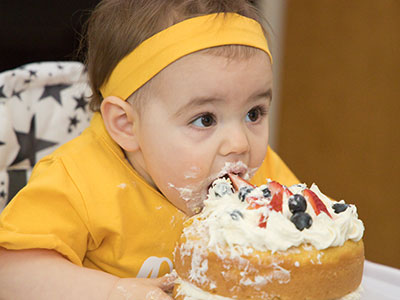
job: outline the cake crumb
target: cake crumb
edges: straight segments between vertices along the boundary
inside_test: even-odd
[[[123,189],[124,189],[128,186],[127,185],[126,183],[122,183],[120,184],[116,187]]]
[[[318,253],[317,258],[317,264],[322,264],[321,259],[321,258],[323,254],[324,253]]]
[[[133,297],[132,293],[128,292],[129,291],[122,286],[117,286],[117,290],[123,295],[124,299],[129,300],[127,299],[131,299],[132,295]]]

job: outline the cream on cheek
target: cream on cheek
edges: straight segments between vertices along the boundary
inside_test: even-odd
[[[208,172],[199,161],[194,160],[190,163],[183,163],[176,166],[175,176],[171,176],[168,180],[168,187],[171,194],[172,198],[179,198],[175,200],[181,201],[181,202],[186,208],[192,212],[198,212],[202,205],[206,195]]]
[[[203,204],[204,199],[201,194],[198,190],[198,186],[196,185],[190,185],[179,187],[171,183],[169,183],[169,187],[177,191],[179,196],[179,200],[177,198],[175,203],[174,199],[168,199],[174,204],[182,203],[183,208],[184,206],[184,211],[188,211],[194,213],[198,213],[200,210]]]
[[[188,170],[183,173],[184,178],[187,179],[197,179],[201,171],[200,167],[196,166],[191,166]]]

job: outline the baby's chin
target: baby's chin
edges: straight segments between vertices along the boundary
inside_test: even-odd
[[[208,186],[207,188],[203,188],[197,193],[195,193],[193,198],[186,202],[187,212],[188,215],[191,216],[200,213],[203,208],[204,204],[205,199],[206,200],[208,192]]]
[[[207,196],[208,191],[208,187],[203,182],[195,183],[183,183],[179,186],[171,183],[167,184],[169,189],[165,195],[171,203],[181,210],[187,215],[191,216],[200,212],[203,207],[203,203]]]

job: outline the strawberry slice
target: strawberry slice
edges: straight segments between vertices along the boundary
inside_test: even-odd
[[[281,192],[283,192],[284,188],[281,184],[275,181],[272,181],[268,183],[268,187],[271,192],[271,195],[274,196],[274,194]]]
[[[268,183],[268,188],[269,188],[271,192],[272,198],[269,204],[269,207],[274,210],[278,212],[282,212],[283,196],[284,195],[286,195],[286,197],[289,197],[294,194],[287,188],[279,183],[275,181],[272,181]]]
[[[308,189],[303,190],[303,194],[305,198],[312,206],[317,216],[318,215],[322,212],[321,211],[325,213],[330,217],[332,218],[331,214],[330,214],[325,205],[319,197],[312,191]]]
[[[261,228],[266,228],[267,224],[267,217],[266,217],[262,214],[259,220],[259,222],[258,226]]]
[[[246,202],[249,204],[247,208],[248,209],[252,210],[253,209],[257,209],[265,206],[265,204],[262,204],[258,202],[259,198],[252,196],[250,197],[246,197]]]
[[[228,175],[233,185],[235,190],[238,191],[243,187],[250,187],[255,188],[255,186],[250,183],[239,176],[233,173],[228,173]]]
[[[268,205],[270,208],[278,212],[282,212],[283,196],[283,190],[280,190],[273,194],[272,199]]]
[[[292,196],[293,194],[289,189],[285,187],[284,192],[284,194],[288,197]]]

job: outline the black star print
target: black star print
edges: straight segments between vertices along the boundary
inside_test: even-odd
[[[5,199],[6,197],[6,195],[3,189],[0,193],[0,198],[1,198]]]
[[[20,148],[17,156],[11,165],[12,166],[17,164],[25,159],[29,159],[32,168],[36,162],[36,153],[44,149],[48,148],[57,144],[57,143],[35,138],[35,116],[33,116],[31,121],[30,128],[28,133],[26,133],[15,131],[18,141]]]
[[[68,133],[71,133],[72,131],[72,127],[76,127],[79,122],[80,122],[75,115],[74,117],[70,118],[72,117],[68,118],[70,119],[70,123],[68,129]]]
[[[28,79],[24,80],[25,85],[26,84],[28,84],[32,81],[29,79]]]
[[[88,103],[88,102],[85,98],[84,94],[82,94],[81,97],[77,98],[79,97],[73,97],[77,102],[75,109],[76,110],[80,109],[79,108],[83,109],[84,112],[86,112],[86,107]]]
[[[27,183],[28,176],[27,174],[27,170],[7,170],[7,172],[9,179],[6,203],[7,205],[11,200]]]
[[[0,141],[0,146],[6,144],[4,142]]]
[[[62,84],[56,84],[54,85],[46,85],[43,93],[39,99],[39,100],[43,99],[47,97],[51,97],[57,102],[61,105],[62,105],[61,101],[61,97],[60,95],[61,91],[69,87],[70,87],[70,85]]]
[[[35,77],[37,77],[37,71],[31,70],[29,70],[30,76]]]
[[[18,91],[18,92],[14,90],[12,93],[12,97],[16,96],[19,100],[22,100],[20,95],[23,90]]]
[[[6,98],[6,96],[3,91],[4,87],[4,85],[0,86],[0,98]]]

